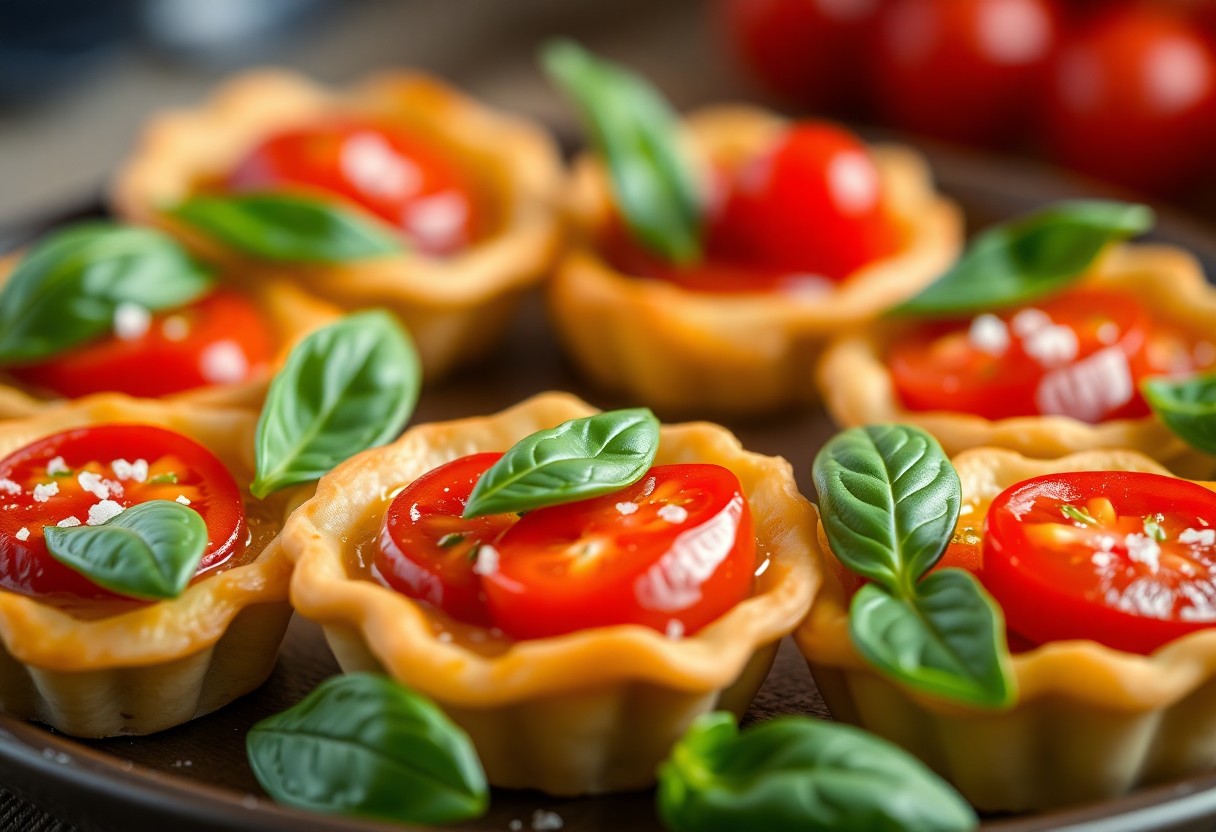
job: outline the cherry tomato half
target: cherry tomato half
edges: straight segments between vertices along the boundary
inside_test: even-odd
[[[65,431],[36,441],[0,461],[0,587],[31,596],[68,595],[80,598],[113,598],[112,594],[52,558],[46,549],[43,526],[96,524],[113,515],[117,509],[152,500],[184,500],[207,521],[209,544],[197,573],[206,573],[241,555],[247,543],[248,534],[240,492],[230,472],[212,453],[191,439],[163,428],[141,425],[105,425]]]
[[[124,333],[119,325],[115,334],[99,342],[83,345],[43,363],[10,369],[12,376],[32,387],[46,389],[71,399],[99,392],[119,392],[138,397],[153,398],[207,386],[244,383],[265,371],[273,356],[275,346],[261,313],[247,297],[231,290],[218,290],[186,308],[137,320],[148,314],[137,308],[131,310],[137,318],[133,329]]]
[[[234,191],[263,191],[301,189],[339,197],[361,207],[401,230],[419,250],[431,254],[447,254],[460,250],[478,237],[480,219],[473,180],[452,160],[424,140],[397,127],[367,122],[335,121],[286,131],[265,139],[228,177],[224,187]]]
[[[983,583],[1001,604],[1010,629],[1037,644],[1067,639],[1090,639],[1120,650],[1146,654],[1181,636],[1216,624],[1216,493],[1188,481],[1155,474],[1105,471],[1056,474],[1031,479],[1007,489],[993,501],[985,521]]]

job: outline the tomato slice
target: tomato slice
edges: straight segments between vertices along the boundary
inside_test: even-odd
[[[153,398],[213,385],[244,383],[265,371],[272,360],[275,348],[268,327],[256,306],[245,295],[229,290],[217,290],[198,302],[169,313],[150,316],[137,306],[128,309],[134,320],[116,321],[116,333],[104,340],[79,347],[42,363],[10,369],[10,373],[22,383],[70,398],[111,391],[139,397]]]
[[[1106,471],[1056,474],[1034,478],[1012,486],[992,501],[985,523],[982,581],[1003,607],[1009,628],[1036,644],[1069,639],[1090,639],[1120,650],[1146,654],[1179,637],[1216,624],[1216,493],[1188,481],[1156,474]]]
[[[727,469],[709,463],[656,466],[638,483],[612,495],[529,512],[494,544],[495,562],[479,564],[490,612],[497,626],[516,639],[544,638],[596,627],[637,624],[673,635],[692,634],[747,598],[751,590],[756,564],[756,544],[749,507],[737,478]]]
[[[887,355],[895,388],[904,406],[911,410],[965,412],[991,419],[1038,415],[1064,415],[1091,423],[1120,418],[1138,418],[1150,411],[1138,391],[1138,382],[1149,375],[1190,373],[1211,363],[1214,350],[1180,333],[1154,324],[1145,308],[1128,294],[1110,290],[1078,289],[1024,309],[978,316],[969,322],[934,323],[915,328],[893,341]]]
[[[105,425],[65,431],[36,441],[0,461],[0,587],[32,596],[65,595],[88,599],[117,597],[52,558],[46,550],[43,526],[96,524],[137,503],[160,499],[185,501],[207,521],[209,544],[197,574],[209,572],[239,556],[247,546],[248,534],[240,492],[230,472],[212,453],[191,439],[163,428],[143,425]]]
[[[482,218],[472,178],[456,163],[425,140],[394,125],[366,121],[338,120],[286,130],[265,139],[228,176],[224,186],[233,192],[299,190],[339,197],[372,213],[401,230],[419,250],[431,254],[449,254],[470,245],[481,232]]]
[[[492,626],[485,603],[479,576],[474,570],[483,547],[496,541],[519,517],[514,514],[492,515],[466,520],[461,517],[473,488],[484,472],[502,457],[502,453],[482,453],[460,458],[432,470],[412,483],[394,498],[382,524],[375,566],[380,577],[392,588],[409,597],[425,601],[461,621],[482,626]]]

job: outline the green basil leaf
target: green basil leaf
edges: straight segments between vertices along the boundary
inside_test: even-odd
[[[939,560],[954,530],[961,502],[961,485],[957,474],[938,442],[922,429],[903,425],[874,425],[850,429],[832,438],[815,458],[813,473],[824,527],[834,555],[848,568],[898,595],[909,595],[915,582]]]
[[[149,600],[177,598],[190,583],[206,550],[209,538],[206,523],[198,512],[174,501],[154,500],[132,506],[103,524],[68,527],[46,526],[44,532],[48,553],[56,560],[82,575],[99,586],[128,597]]]
[[[595,57],[576,44],[565,40],[547,44],[542,53],[542,62],[549,77],[578,107],[592,146],[602,156],[610,175],[618,208],[633,237],[652,253],[678,264],[694,262],[702,256],[702,229],[704,222],[704,187],[698,170],[679,143],[681,128],[677,117],[656,89],[632,71]]]
[[[606,412],[565,422],[557,427],[532,434],[516,444],[480,478],[469,497],[464,514],[465,518],[508,512],[519,512],[586,499],[617,491],[638,481],[652,465],[659,443],[659,422],[649,409],[640,408]]]
[[[979,822],[973,810],[956,791],[905,750],[854,727],[800,716],[779,717],[739,731],[731,715],[719,712],[698,718],[659,770],[658,810],[664,826],[673,832],[808,832],[838,830],[916,830],[920,832],[962,832],[976,828]]]
[[[1086,200],[1059,202],[1030,215],[991,228],[977,236],[957,263],[942,277],[909,300],[891,310],[892,315],[961,316],[1024,303],[1057,292],[1080,277],[1108,245],[1151,230],[1155,220],[1151,207],[1114,201]]]
[[[258,498],[290,485],[316,480],[346,458],[396,438],[414,409],[422,380],[419,358],[408,335],[387,312],[376,310],[354,314],[316,331],[297,345],[272,383],[256,429],[256,477],[250,489]]]
[[[396,253],[404,249],[403,241],[335,201],[291,194],[253,193],[217,196],[209,195],[195,196],[171,209],[170,213],[229,247],[261,259],[284,262],[323,263],[341,262]]]
[[[189,303],[206,293],[212,286],[212,276],[169,237],[155,230],[93,221],[66,228],[51,234],[34,247],[18,264],[0,292],[0,364],[29,363],[46,359],[113,332],[116,313],[122,304],[133,304],[150,311],[176,308]]]
[[[1210,454],[1216,454],[1216,374],[1204,374],[1180,380],[1163,377],[1146,379],[1141,385],[1142,394],[1158,418],[1176,434],[1193,447]]]
[[[882,671],[912,688],[977,706],[999,708],[1012,704],[1015,690],[1004,634],[1004,619],[999,607],[970,573],[956,569],[942,569],[923,578],[912,597],[895,597],[874,584],[863,585],[851,602],[850,629],[854,645],[867,660]]]
[[[247,755],[258,782],[274,800],[306,810],[353,815],[414,824],[445,824],[478,818],[487,810],[489,798],[485,776],[471,741],[433,702],[383,676],[361,673],[330,678],[290,709],[255,724],[246,737]]]

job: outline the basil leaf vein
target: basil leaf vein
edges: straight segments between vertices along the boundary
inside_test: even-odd
[[[277,801],[308,810],[361,816],[417,824],[441,824],[473,819],[484,814],[490,800],[484,773],[470,739],[429,699],[380,675],[358,673],[327,679],[295,707],[257,723],[247,734],[247,757],[260,784]]]
[[[979,822],[973,810],[956,791],[905,750],[851,726],[799,716],[778,717],[739,731],[732,716],[718,711],[697,719],[659,770],[658,811],[665,827],[673,832],[734,832],[848,829],[913,829],[928,832],[961,832],[975,828]]]
[[[316,480],[347,457],[396,438],[416,405],[421,382],[421,363],[408,335],[387,312],[375,310],[354,314],[310,334],[294,348],[285,365],[271,383],[256,431],[256,476],[250,490],[258,498],[290,485]]]
[[[542,63],[548,75],[578,107],[591,143],[606,163],[621,216],[637,241],[653,253],[673,263],[684,264],[701,259],[705,199],[699,170],[679,143],[681,127],[675,114],[654,87],[632,71],[595,57],[570,40],[549,43],[542,52]]]
[[[403,241],[335,201],[292,194],[268,193],[194,196],[169,210],[172,215],[228,246],[246,254],[272,261],[311,263],[335,263],[396,253],[404,249]]]
[[[1162,377],[1145,379],[1141,384],[1141,390],[1146,400],[1159,419],[1176,434],[1193,447],[1210,454],[1216,454],[1216,374],[1208,373],[1179,380]]]
[[[917,295],[892,309],[891,315],[960,316],[1016,305],[1060,291],[1083,275],[1106,246],[1151,230],[1156,218],[1151,208],[1143,205],[1103,200],[1081,200],[1056,203],[1029,215],[992,227],[978,235],[953,267]]]
[[[638,481],[652,465],[658,448],[660,431],[658,420],[648,408],[638,408],[606,412],[568,421],[554,428],[537,432],[520,441],[482,475],[471,493],[463,517],[468,518],[491,514],[523,511],[586,499],[617,491]]]
[[[152,229],[124,226],[107,222],[93,222],[69,227],[47,236],[19,262],[0,292],[0,364],[30,363],[56,356],[72,348],[113,332],[115,313],[124,302],[152,311],[176,308],[194,301],[210,290],[214,282],[209,271],[196,262],[170,237]]]
[[[149,600],[171,599],[180,596],[194,576],[205,553],[209,539],[206,523],[198,512],[174,501],[154,500],[131,506],[102,525],[68,527],[46,526],[44,532],[47,549],[52,558],[82,575],[99,586],[128,597]]]

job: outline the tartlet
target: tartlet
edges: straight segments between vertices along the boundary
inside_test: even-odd
[[[489,109],[438,80],[419,73],[384,73],[347,90],[331,91],[284,71],[262,70],[241,75],[217,91],[201,109],[161,114],[150,122],[134,154],[121,168],[111,187],[111,203],[120,216],[164,228],[205,259],[245,270],[267,268],[267,263],[247,259],[177,220],[166,211],[233,167],[266,134],[334,114],[373,116],[406,126],[450,152],[493,192],[494,230],[458,254],[441,259],[408,252],[335,264],[277,264],[273,269],[298,281],[302,287],[347,309],[383,307],[395,313],[414,336],[429,380],[482,355],[498,341],[521,294],[545,277],[560,244],[561,224],[552,202],[560,180],[560,159],[551,137],[525,120]],[[363,211],[366,222],[383,225],[382,221]]]
[[[855,328],[917,292],[943,272],[959,251],[963,221],[956,205],[935,192],[926,162],[911,149],[897,146],[871,147],[893,216],[905,233],[905,243],[896,255],[874,262],[853,274],[828,295],[800,299],[784,293],[722,296],[689,291],[663,281],[644,279],[618,271],[597,248],[597,241],[615,220],[612,192],[602,161],[588,154],[574,162],[568,204],[574,238],[550,285],[551,314],[564,345],[581,369],[600,386],[619,391],[671,413],[706,409],[727,413],[757,413],[816,398],[806,374],[831,336]],[[740,106],[718,106],[689,115],[685,121],[686,139],[708,158],[729,162],[750,158],[772,142],[788,123],[762,110]]]
[[[795,639],[806,658],[819,691],[835,718],[857,724],[907,748],[948,779],[980,810],[1022,812],[1114,797],[1139,786],[1211,770],[1216,764],[1213,741],[1216,736],[1216,631],[1202,631],[1177,639],[1148,656],[1118,651],[1091,641],[1055,641],[1012,657],[1017,697],[1007,710],[981,710],[910,690],[874,671],[856,652],[850,637],[847,596],[835,574],[830,574]],[[1167,474],[1164,468],[1139,452],[1115,450],[1088,451],[1052,460],[1031,459],[1007,450],[986,448],[967,451],[953,460],[962,483],[963,506],[985,504],[1009,486],[1035,476],[1066,471],[1120,470]],[[821,566],[833,562],[821,525],[815,551]]]
[[[475,643],[442,631],[426,607],[358,573],[350,548],[370,517],[376,521],[400,488],[443,462],[478,451],[503,450],[535,431],[596,412],[583,402],[564,394],[544,394],[494,416],[411,428],[397,443],[352,458],[321,481],[316,495],[293,516],[285,532],[285,547],[295,563],[291,600],[301,614],[320,623],[344,671],[381,671],[434,699],[473,739],[492,785],[568,795],[636,789],[653,784],[656,767],[695,717],[716,707],[742,714],[767,674],[779,642],[805,615],[820,578],[805,553],[814,543],[815,509],[799,494],[786,461],[747,453],[726,430],[701,423],[664,427],[657,463],[714,461],[737,474],[751,505],[760,553],[768,558],[751,597],[692,636],[678,640],[640,626],[616,626],[509,644],[493,652],[477,651]]]
[[[1183,477],[1210,477],[1216,467],[1211,457],[1191,447],[1156,418],[1118,419],[1092,424],[1064,416],[1017,417],[994,420],[971,414],[943,411],[914,411],[903,407],[884,359],[888,344],[902,331],[903,324],[887,319],[865,329],[842,335],[829,346],[817,369],[817,383],[829,414],[841,428],[879,422],[897,422],[916,425],[933,434],[949,455],[980,446],[1006,448],[1031,457],[1050,458],[1091,449],[1133,449],[1151,457]],[[1083,288],[1111,288],[1127,291],[1157,317],[1197,333],[1207,333],[1216,319],[1216,294],[1206,282],[1199,261],[1183,250],[1168,246],[1136,244],[1114,247],[1105,253],[1077,285]]]
[[[193,583],[176,599],[81,615],[42,599],[0,589],[0,710],[50,725],[73,736],[98,737],[155,733],[213,711],[259,686],[269,675],[292,611],[287,599],[290,568],[276,533],[292,507],[306,494],[290,490],[254,505],[243,489],[248,514],[263,526],[246,551],[248,560]],[[253,478],[256,415],[246,410],[198,408],[183,402],[156,402],[103,394],[47,410],[34,417],[0,423],[0,455],[4,456],[38,438],[71,428],[101,424],[134,424],[160,426],[188,436],[212,451],[242,484]]]

